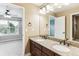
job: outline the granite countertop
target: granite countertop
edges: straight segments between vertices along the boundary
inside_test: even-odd
[[[69,48],[67,45],[66,47],[70,49],[70,51],[68,52],[62,52],[57,50],[52,47],[55,45],[60,45],[59,42],[52,40],[48,39],[44,39],[40,37],[33,37],[29,39],[47,48],[50,50],[55,52],[56,53],[57,53],[62,56],[79,56],[79,48],[77,47],[71,46],[70,44]]]

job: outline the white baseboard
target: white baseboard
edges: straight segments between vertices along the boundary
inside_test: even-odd
[[[26,56],[31,56],[31,53],[27,53],[27,54],[24,55]]]

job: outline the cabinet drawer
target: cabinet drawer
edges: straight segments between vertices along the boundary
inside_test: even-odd
[[[41,50],[40,50],[37,48],[36,47],[34,52],[36,56],[41,56]]]
[[[31,49],[32,51],[31,52],[32,56],[41,56],[41,50],[39,50],[39,49],[35,47]]]
[[[38,44],[32,41],[30,41],[30,51],[32,56],[41,56],[41,51],[39,47],[40,47]]]
[[[54,52],[53,52],[50,50],[44,47],[42,47],[42,52],[43,52],[49,56],[54,56]]]

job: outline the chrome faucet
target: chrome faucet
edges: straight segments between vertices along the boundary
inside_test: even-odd
[[[46,35],[41,35],[42,38],[47,39],[49,37]]]
[[[69,43],[66,41],[69,39],[64,40],[60,41],[60,44],[64,43],[62,44],[65,45],[69,46]]]

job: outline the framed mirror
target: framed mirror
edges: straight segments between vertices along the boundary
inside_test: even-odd
[[[72,40],[77,41],[79,42],[79,14],[76,14],[72,15]]]

